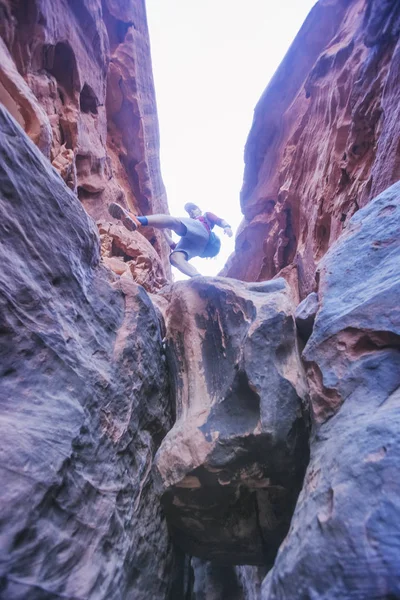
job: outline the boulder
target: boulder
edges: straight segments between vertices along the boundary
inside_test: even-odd
[[[316,288],[315,276],[319,261],[346,228],[353,214],[377,195],[400,178],[400,160],[397,141],[400,135],[399,103],[400,99],[400,43],[399,39],[400,15],[398,2],[394,0],[319,0],[313,7],[283,60],[255,108],[253,124],[246,143],[244,180],[241,195],[241,203],[244,219],[237,233],[235,250],[224,271],[224,275],[248,281],[262,281],[280,275],[293,282],[302,300]],[[297,272],[297,282],[293,276],[291,265]]]
[[[221,600],[225,599],[234,600],[259,600],[261,589],[261,583],[265,573],[266,569],[262,567],[252,566],[244,566],[222,565],[206,561],[196,558],[192,558],[191,565],[193,572],[193,585],[191,592],[190,600]]]
[[[287,531],[308,458],[307,396],[304,375],[297,349],[294,309],[287,284],[282,279],[260,284],[246,284],[229,279],[197,277],[185,282],[179,282],[162,293],[168,300],[165,317],[167,354],[177,412],[174,426],[163,441],[157,454],[155,466],[163,493],[163,505],[174,540],[190,555],[226,564],[271,564]]]

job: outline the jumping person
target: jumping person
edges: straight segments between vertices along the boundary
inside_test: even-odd
[[[163,214],[143,216],[137,216],[125,209],[117,203],[111,203],[108,210],[114,219],[120,219],[128,230],[133,231],[142,226],[150,226],[161,230],[170,229],[182,238],[175,244],[170,236],[164,231],[167,240],[172,250],[170,257],[170,263],[183,273],[191,277],[201,275],[188,261],[197,256],[202,257],[209,257],[214,256],[219,252],[220,240],[211,230],[216,225],[222,228],[229,238],[233,235],[230,225],[224,220],[209,212],[203,214],[199,207],[192,203],[187,203],[184,207],[190,218],[178,218]]]

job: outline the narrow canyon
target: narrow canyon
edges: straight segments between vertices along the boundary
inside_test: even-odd
[[[13,600],[400,600],[400,180],[400,3],[396,0],[318,0],[256,106],[246,146],[241,205],[243,220],[236,234],[235,250],[219,275],[173,282],[168,246],[160,231],[149,227],[130,232],[107,212],[114,201],[139,215],[168,213],[167,194],[161,177],[157,115],[145,0],[0,0],[0,509],[0,599]]]

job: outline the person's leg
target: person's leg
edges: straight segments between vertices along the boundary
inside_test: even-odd
[[[148,226],[153,227],[159,229],[170,229],[176,233],[181,236],[186,234],[186,226],[182,223],[180,219],[173,217],[169,215],[161,214],[154,215],[148,215],[146,218]]]
[[[131,212],[125,209],[120,205],[116,203],[111,203],[108,208],[110,213],[114,218],[122,220],[125,227],[131,231],[135,231],[138,227],[147,225],[159,229],[170,229],[181,236],[186,234],[186,226],[182,223],[180,219],[168,215],[162,214],[151,215],[143,217],[138,217]]]
[[[184,252],[178,251],[174,251],[170,256],[170,263],[183,273],[191,277],[197,276],[201,275],[194,266],[190,265],[188,261]]]

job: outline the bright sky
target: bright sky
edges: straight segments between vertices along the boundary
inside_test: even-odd
[[[167,193],[170,213],[176,216],[187,216],[182,206],[189,201],[198,204],[203,211],[210,211],[227,220],[232,226],[235,232],[242,218],[239,197],[243,176],[243,154],[245,142],[251,126],[254,107],[316,0],[186,0],[146,0],[161,140],[161,170]],[[214,231],[222,237],[222,250],[216,259],[194,259],[190,262],[204,275],[216,275],[234,248],[234,238],[228,239],[217,226]],[[183,275],[174,269],[174,279],[185,279]]]

